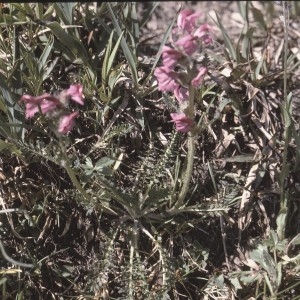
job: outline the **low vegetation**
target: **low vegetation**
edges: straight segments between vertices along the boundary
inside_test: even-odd
[[[300,299],[299,247],[300,241],[299,225],[300,171],[299,24],[300,5],[296,2],[278,1],[271,2],[237,1],[237,12],[242,24],[241,31],[230,31],[217,13],[208,18],[201,12],[192,9],[192,3],[186,2],[166,27],[164,34],[158,39],[148,26],[160,7],[160,2],[106,2],[2,3],[0,15],[0,205],[1,299],[222,299]],[[157,45],[147,43],[157,38]]]

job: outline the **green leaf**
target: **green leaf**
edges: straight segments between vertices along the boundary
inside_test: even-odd
[[[218,288],[223,289],[224,287],[224,278],[223,274],[220,275],[216,277],[214,277],[214,282],[217,286]]]
[[[108,74],[108,65],[109,55],[111,51],[112,45],[112,41],[114,33],[114,31],[112,31],[106,47],[105,54],[102,65],[101,73],[102,81],[103,88],[105,88],[107,78]]]
[[[277,228],[277,232],[279,239],[284,239],[285,234],[286,222],[288,210],[287,211],[286,203],[280,210],[277,216],[276,221]],[[286,195],[285,196],[285,200],[283,201],[287,202]]]
[[[236,49],[230,39],[227,33],[227,31],[221,22],[221,21],[216,11],[215,13],[217,18],[218,24],[222,33],[226,47],[228,48],[229,54],[230,54],[232,59],[236,62],[239,63],[237,59],[237,54]]]
[[[169,37],[172,30],[174,24],[177,19],[177,14],[173,19],[166,31],[162,39],[162,41],[161,43],[154,61],[150,72],[146,79],[144,81],[143,86],[145,87],[150,79],[152,78],[154,71],[157,66],[158,63],[161,56],[162,49],[163,47],[166,43]]]
[[[126,41],[123,36],[121,39],[121,46],[123,50],[125,56],[128,62],[132,72],[132,79],[136,87],[138,86],[138,76],[136,67],[137,59],[133,52],[129,47],[126,42]],[[112,9],[110,3],[107,2],[106,4],[112,19],[113,24],[115,28],[116,32],[118,36],[121,36],[123,33],[120,27]]]
[[[263,63],[265,62],[264,55],[262,55],[260,60],[255,69],[254,75],[255,75],[253,79],[253,80],[257,80],[258,79],[261,72],[262,66],[263,68]]]
[[[119,37],[112,51],[107,64],[107,67],[109,71],[112,69],[112,66],[115,59],[116,54],[118,49],[123,36],[124,31],[123,33],[122,31],[122,33]]]
[[[39,2],[37,3],[35,3],[35,11],[34,9],[35,14],[38,19],[42,19],[43,15],[43,3]]]
[[[265,31],[267,31],[267,27],[266,22],[265,22],[263,13],[261,11],[254,7],[252,3],[250,2],[251,4],[251,8],[250,8],[252,12],[254,18],[256,22],[258,22]]]
[[[112,45],[112,41],[114,33],[115,32],[112,32],[106,49],[105,56],[103,61],[102,72],[102,80],[104,80],[103,84],[107,85],[108,77],[112,70],[112,66],[115,59],[116,54],[120,44],[121,40],[123,36],[123,32],[122,34],[118,39],[112,51],[111,52]]]
[[[2,277],[0,280],[0,285],[2,285],[7,281],[7,277]]]
[[[28,3],[21,3],[23,4],[15,3],[10,4],[25,15],[30,15],[28,16],[33,17],[35,14],[33,10]]]
[[[88,59],[88,55],[86,50],[81,41],[79,40],[75,37],[70,34],[67,33],[58,22],[54,21],[46,24],[47,27],[50,28],[53,33],[62,44],[69,49],[76,58],[79,59],[77,63],[82,63],[82,64],[86,63]]]
[[[253,162],[254,155],[250,154],[247,154],[243,155],[237,155],[232,157],[217,159],[214,159],[218,161],[231,162],[241,162],[239,163],[248,162]]]
[[[93,164],[90,158],[88,156],[86,159],[86,167],[89,168],[93,169]]]
[[[242,289],[242,287],[238,279],[239,278],[233,278],[229,277],[229,279],[231,283],[235,288],[235,290]]]
[[[38,61],[38,70],[40,71],[46,66],[47,62],[48,59],[53,47],[54,41],[54,39],[52,35],[51,35],[47,43],[44,48],[43,52],[40,57]]]
[[[242,57],[247,60],[251,59],[252,58],[251,47],[251,42],[253,39],[254,28],[249,28],[243,36],[242,45]],[[238,52],[237,55],[239,55]],[[240,57],[239,60],[241,60]]]
[[[55,3],[52,3],[47,9],[42,18],[42,20],[47,20],[49,17],[53,15]]]
[[[126,15],[126,19],[122,20],[125,27],[131,39],[132,50],[133,50],[135,57],[137,54],[137,44],[139,43],[140,33],[140,29],[139,22],[136,9],[137,3],[135,2],[127,2],[126,7],[127,9],[128,7],[128,12]]]
[[[20,124],[24,122],[25,118],[19,105],[17,102],[15,102],[9,88],[6,83],[4,76],[0,73],[0,91],[2,95],[4,102],[7,108],[6,112],[7,112],[8,121],[11,123],[15,123]],[[19,139],[23,137],[23,131],[21,127],[15,127],[11,128],[11,134],[17,134],[15,137]],[[8,136],[11,137],[13,136]]]
[[[276,278],[276,267],[274,259],[273,259],[267,251],[267,249],[264,249],[262,250],[261,263],[264,268],[268,273],[268,274],[272,279],[273,282]]]
[[[238,3],[239,11],[244,20],[247,21],[248,17],[248,3],[245,1],[238,1]]]
[[[0,140],[0,153],[5,150],[9,151],[11,155],[12,154],[21,155],[21,151],[18,149],[12,144],[2,140]]]
[[[54,7],[56,12],[65,25],[69,25],[73,24],[73,10],[74,8],[77,4],[77,2],[55,2]]]
[[[248,284],[246,283],[251,283],[262,278],[262,275],[259,273],[258,272],[256,273],[252,271],[243,271],[245,272],[241,272],[240,280],[245,283]]]
[[[299,245],[300,243],[300,233],[296,235],[290,242],[291,245]]]
[[[43,74],[43,81],[47,79],[51,73],[57,63],[59,59],[59,57],[54,57],[56,58],[52,61],[51,62],[50,64],[46,66],[44,71]]]
[[[95,165],[95,169],[97,170],[104,169],[102,168],[106,167],[110,166],[115,163],[115,160],[108,157],[103,157],[101,158],[97,161]]]
[[[142,29],[147,23],[151,17],[153,13],[159,4],[159,2],[148,2],[149,8],[144,14],[141,21],[140,22],[140,29]]]

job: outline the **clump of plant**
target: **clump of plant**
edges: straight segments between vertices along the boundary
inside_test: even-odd
[[[212,43],[212,28],[207,24],[198,25],[201,13],[189,9],[180,11],[177,21],[177,27],[173,28],[171,46],[164,46],[162,50],[162,56],[163,66],[156,68],[154,74],[158,81],[158,90],[165,92],[172,92],[178,102],[178,110],[170,114],[178,132],[188,133],[188,146],[187,165],[182,187],[178,199],[178,206],[182,205],[188,190],[190,179],[192,175],[195,141],[195,136],[197,132],[197,127],[194,122],[195,116],[195,90],[200,89],[202,83],[207,72],[207,65],[208,61],[204,51],[206,46]],[[198,60],[202,53],[202,59]]]

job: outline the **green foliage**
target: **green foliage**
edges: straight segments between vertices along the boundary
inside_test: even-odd
[[[105,52],[104,60],[103,61],[101,74],[102,82],[99,93],[100,93],[100,99],[104,102],[110,102],[110,101],[112,97],[112,93],[117,84],[117,82],[121,75],[122,70],[120,67],[124,64],[122,63],[118,64],[117,66],[113,68],[113,63],[120,43],[123,36],[123,34],[121,34],[116,43],[113,49],[112,50],[112,45],[113,37],[115,33],[112,30]]]
[[[290,90],[300,64],[299,55],[287,46],[295,42],[289,35],[291,29],[288,20],[295,20],[299,6],[295,1],[289,10],[284,1],[278,4],[238,1],[236,7],[243,23],[234,37],[223,22],[222,15],[216,14],[216,25],[221,34],[204,56],[209,71],[201,88],[195,92],[195,111],[197,127],[194,138],[195,145],[189,177],[190,183],[179,206],[178,199],[185,184],[188,149],[186,135],[175,131],[168,115],[179,107],[173,95],[159,92],[153,73],[160,61],[163,46],[167,44],[177,19],[175,15],[155,45],[155,55],[142,51],[144,34],[149,22],[161,6],[159,2],[144,3],[134,2],[99,2],[16,3],[0,5],[0,134],[1,238],[2,268],[0,280],[3,299],[55,298],[98,299],[257,299],[294,299],[299,290],[299,197],[300,145],[299,121],[294,112],[295,97]],[[57,136],[41,114],[27,121],[24,116],[24,106],[18,102],[23,94],[38,95],[45,93],[55,94],[73,83],[83,83],[85,99],[75,127],[67,136]],[[283,29],[283,42],[270,54],[267,46],[276,44],[274,26]],[[276,21],[281,14],[284,22]]]

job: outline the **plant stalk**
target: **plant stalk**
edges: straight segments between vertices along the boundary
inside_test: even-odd
[[[184,200],[187,194],[192,175],[194,162],[195,142],[195,135],[193,131],[188,132],[188,139],[187,144],[188,148],[187,157],[187,162],[186,169],[182,178],[183,179],[183,183],[176,205],[178,207],[182,206],[184,202]],[[192,84],[190,84],[189,87],[189,103],[186,112],[187,117],[194,119],[194,104],[195,90]]]
[[[67,172],[73,184],[76,188],[89,203],[91,199],[91,196],[87,193],[78,180],[74,172],[69,163],[69,162],[66,150],[63,142],[59,136],[60,145],[63,153],[63,155],[65,160],[63,166]]]
[[[81,185],[75,175],[74,172],[70,166],[67,160],[64,166],[73,184],[86,200],[89,201],[91,200],[91,196],[88,194],[87,193]]]
[[[289,114],[289,102],[287,91],[287,75],[288,43],[288,37],[289,15],[288,2],[282,1],[283,16],[284,34],[284,43],[283,72],[283,93],[284,99],[283,110],[286,110],[282,112],[285,123],[284,142],[284,148],[282,165],[282,169],[280,181],[280,209],[279,213],[277,217],[277,232],[279,239],[283,240],[285,237],[285,232],[287,213],[287,202],[288,192],[284,188],[284,183],[289,170],[289,165],[287,161],[288,147],[290,139],[291,120]],[[285,119],[289,118],[289,120]]]

